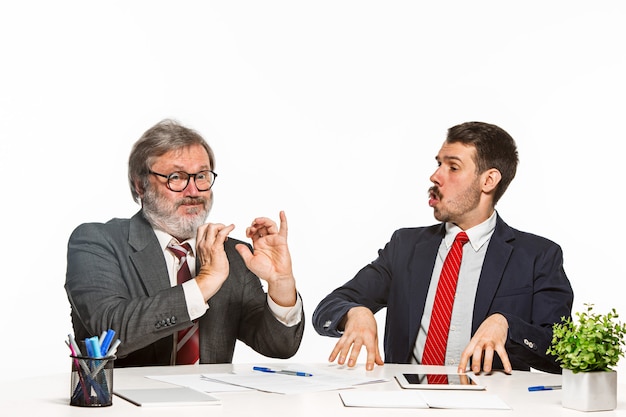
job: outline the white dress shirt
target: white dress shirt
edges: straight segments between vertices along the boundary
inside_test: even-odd
[[[204,299],[196,280],[192,279],[182,284],[190,319],[194,320],[202,316],[209,309],[209,305]],[[271,311],[280,322],[287,326],[292,326],[301,322],[302,302],[298,293],[296,303],[293,307],[283,307],[277,304],[268,294],[267,301]],[[153,229],[156,235],[163,252],[166,262],[171,285],[173,286],[177,285],[177,273],[179,262],[178,258],[167,248],[172,240],[177,240],[162,230]],[[192,238],[180,243],[188,242],[192,249],[187,256],[187,261],[192,277],[196,276],[196,259],[195,255],[196,239]]]
[[[463,246],[463,253],[453,307],[446,353],[445,365],[458,365],[461,355],[471,338],[471,330],[475,297],[482,266],[489,242],[496,226],[496,212],[494,211],[490,217],[482,223],[465,231],[469,238],[469,242]],[[446,233],[439,249],[430,284],[424,310],[413,353],[412,363],[421,363],[421,359],[424,348],[440,274],[446,257],[457,234],[462,231],[458,226],[450,223],[445,223]]]

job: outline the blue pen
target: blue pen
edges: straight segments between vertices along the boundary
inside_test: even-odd
[[[94,357],[93,346],[89,337],[84,340],[85,345],[86,353],[88,357]]]
[[[268,373],[273,373],[289,375],[294,376],[311,377],[314,375],[313,374],[305,372],[298,371],[284,370],[275,370],[270,368],[264,367],[255,366],[254,365],[253,370]]]
[[[88,339],[88,341],[90,343],[91,349],[91,353],[92,357],[99,358],[102,356],[100,352],[100,346],[99,339],[96,335]]]
[[[553,385],[549,386],[534,386],[528,387],[528,391],[539,391],[556,390],[561,389],[561,385]]]
[[[116,333],[114,330],[109,329],[106,333],[106,334],[104,338],[100,343],[100,350],[101,356],[106,356],[109,349],[111,343]]]
[[[114,356],[116,353],[118,347],[121,343],[121,341],[122,340],[118,339],[116,341],[112,343],[109,349],[106,354],[107,357]]]

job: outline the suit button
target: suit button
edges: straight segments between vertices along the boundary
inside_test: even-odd
[[[536,345],[535,343],[528,340],[529,339],[524,339],[524,344],[525,344],[530,348],[536,350]]]

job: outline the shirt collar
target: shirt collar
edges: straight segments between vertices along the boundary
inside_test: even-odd
[[[488,242],[495,229],[497,216],[495,209],[491,216],[483,222],[465,231],[474,250],[477,251],[487,242]],[[445,223],[446,233],[444,238],[447,249],[451,247],[457,234],[462,231],[459,227],[449,222]]]
[[[157,229],[153,229],[158,240],[160,246],[164,252],[167,251],[167,247],[173,239],[176,243],[178,240],[167,233],[161,230]],[[196,240],[195,238],[185,240],[184,242],[178,242],[181,244],[185,242],[189,243],[192,249],[190,254],[193,256],[195,252]]]

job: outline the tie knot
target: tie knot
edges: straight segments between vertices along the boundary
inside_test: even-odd
[[[464,231],[460,232],[455,236],[455,242],[459,242],[462,246],[463,245],[469,241],[469,239],[467,235]]]
[[[168,245],[168,249],[182,262],[183,259],[186,258],[187,254],[191,251],[191,247],[188,242],[183,243],[182,245],[174,242],[172,242]]]

